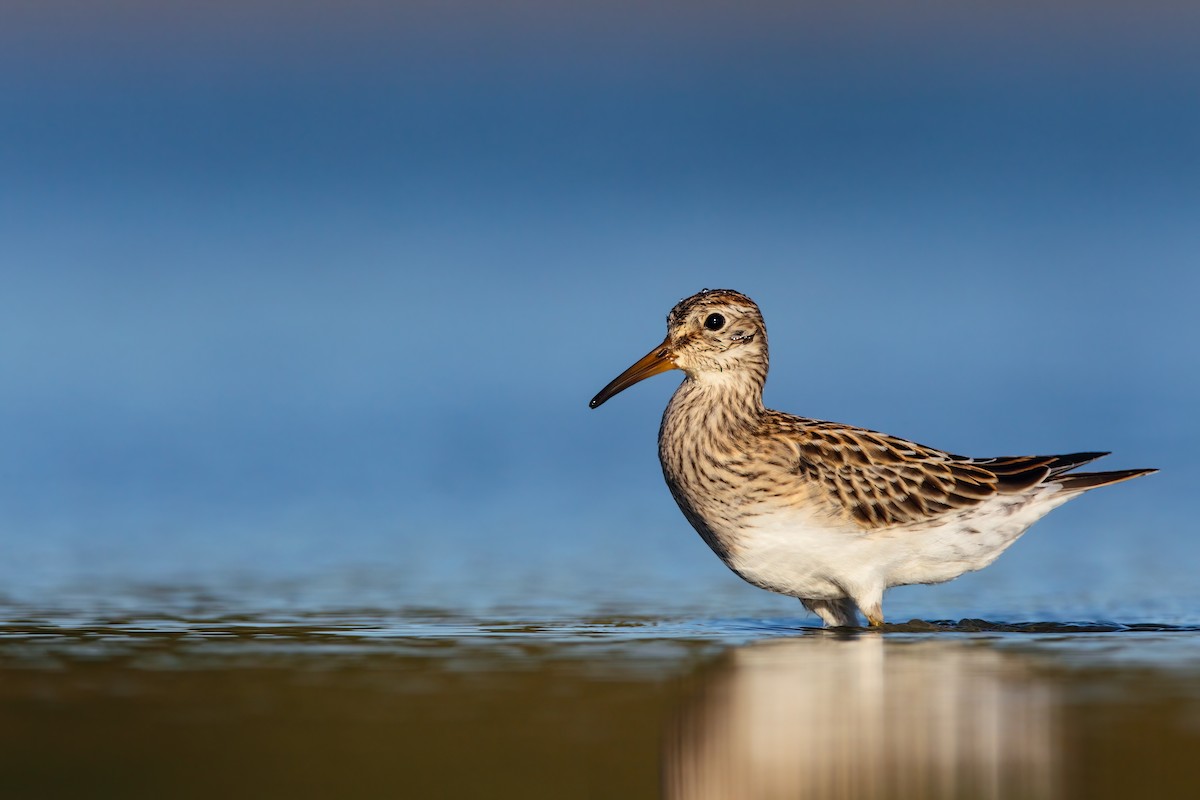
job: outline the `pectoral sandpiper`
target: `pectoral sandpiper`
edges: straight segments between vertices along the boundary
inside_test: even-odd
[[[667,485],[685,517],[726,565],[754,586],[796,597],[829,626],[857,625],[857,609],[875,626],[883,624],[882,595],[891,586],[945,582],[990,564],[1033,523],[1054,508],[1088,490],[1154,472],[1153,468],[1076,474],[1068,472],[1107,453],[981,458],[963,457],[862,428],[794,416],[764,408],[762,393],[768,370],[767,330],[757,305],[746,296],[732,290],[705,290],[678,303],[667,316],[667,338],[600,391],[590,402],[592,409],[642,379],[674,368],[686,375],[665,409],[659,433],[659,455]]]

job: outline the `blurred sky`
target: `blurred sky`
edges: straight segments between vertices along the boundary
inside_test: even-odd
[[[50,2],[0,2],[0,594],[36,602],[82,584],[339,580],[342,587],[402,585],[432,604],[589,594],[619,605],[653,590],[755,604],[688,528],[661,482],[653,439],[676,375],[654,378],[593,413],[586,400],[661,338],[670,305],[702,287],[734,287],[758,299],[770,326],[773,367],[766,400],[782,410],[873,427],[947,449],[981,455],[1112,449],[1111,468],[1161,466],[1160,476],[1091,495],[1044,520],[974,588],[999,586],[1014,605],[1051,603],[1064,570],[1093,603],[1145,595],[1165,604],[1192,587],[1198,537],[1189,500],[1197,482],[1200,195],[1200,7],[1185,3],[718,3]]]

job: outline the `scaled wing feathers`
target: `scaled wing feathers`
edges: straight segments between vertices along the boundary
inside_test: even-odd
[[[873,529],[921,522],[957,510],[968,509],[998,494],[1019,494],[1064,472],[1106,454],[1084,453],[1059,456],[1016,456],[976,459],[955,455],[884,434],[835,423],[805,420],[793,432],[798,457],[797,472],[823,487],[832,502],[863,528]]]

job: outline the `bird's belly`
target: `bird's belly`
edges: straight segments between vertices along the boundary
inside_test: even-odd
[[[836,599],[851,595],[855,574],[862,572],[865,565],[880,561],[879,546],[861,532],[841,527],[824,526],[805,516],[777,516],[742,530],[728,560],[730,567],[745,580],[761,588],[807,599]]]
[[[994,561],[1033,521],[1021,513],[999,524],[979,525],[969,517],[949,517],[932,526],[876,529],[869,531],[847,524],[835,525],[814,516],[798,513],[776,513],[744,528],[728,556],[729,566],[746,581],[765,589],[807,599],[836,599],[856,595],[868,589],[910,584],[940,583],[982,568]]]

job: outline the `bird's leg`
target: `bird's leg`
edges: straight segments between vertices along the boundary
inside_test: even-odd
[[[864,585],[860,584],[854,596],[854,601],[872,627],[880,627],[883,623],[883,587],[873,587],[869,584]]]
[[[882,590],[877,591],[871,591],[863,595],[856,596],[855,601],[858,607],[867,618],[871,627],[881,627],[884,623],[884,618],[882,610]]]
[[[834,600],[800,598],[802,605],[809,611],[819,616],[828,627],[858,627],[858,622],[855,603],[850,598],[842,598]]]

